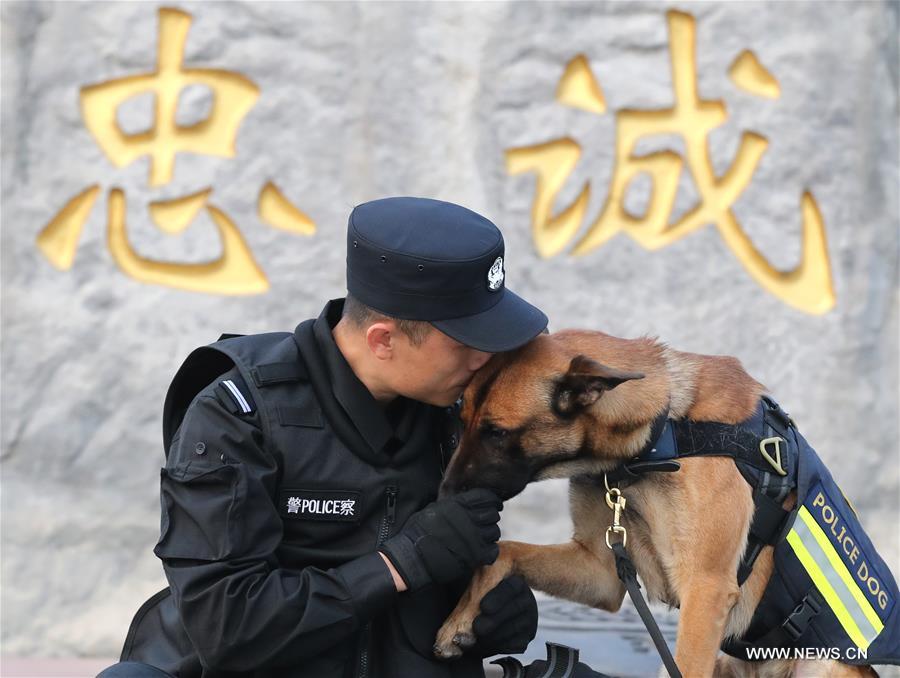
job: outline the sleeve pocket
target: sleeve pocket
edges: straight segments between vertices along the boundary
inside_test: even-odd
[[[160,558],[174,558],[211,561],[222,560],[239,553],[241,529],[238,524],[243,482],[236,464],[224,464],[216,467],[195,467],[182,470],[161,468],[161,536],[153,552]]]

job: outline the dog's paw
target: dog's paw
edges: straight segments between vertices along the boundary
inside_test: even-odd
[[[474,634],[470,632],[465,632],[461,633],[454,634],[453,641],[454,645],[464,650],[466,650],[474,646],[476,642],[476,639]]]
[[[458,646],[451,642],[449,643],[436,642],[433,647],[433,653],[438,659],[447,660],[456,659],[462,655],[462,649]]]
[[[465,650],[474,646],[476,639],[471,630],[465,630],[453,625],[446,625],[440,629],[433,647],[433,652],[436,657],[445,660],[455,659],[461,656]]]

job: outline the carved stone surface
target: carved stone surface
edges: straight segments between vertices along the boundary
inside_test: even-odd
[[[3,652],[22,655],[116,655],[138,604],[166,583],[151,550],[159,534],[158,470],[162,462],[160,414],[166,387],[186,354],[221,334],[290,329],[344,291],[345,223],[352,205],[384,195],[421,195],[459,202],[492,218],[505,231],[508,286],[547,311],[554,329],[585,326],[628,338],[652,333],[682,351],[736,355],[788,410],[828,464],[888,562],[900,572],[898,432],[898,5],[881,3],[704,3],[677,6],[694,17],[699,95],[724,101],[728,118],[710,137],[711,162],[719,175],[729,168],[744,131],[764,136],[770,144],[733,210],[756,247],[778,270],[793,269],[801,253],[800,195],[811,190],[824,220],[837,305],[823,316],[799,312],[759,287],[711,224],[653,252],[621,233],[585,256],[538,257],[530,229],[535,176],[507,174],[504,151],[570,136],[582,147],[582,158],[557,199],[556,211],[571,203],[590,179],[589,223],[601,211],[613,174],[617,111],[673,106],[666,3],[184,3],[177,7],[193,16],[185,53],[185,67],[236,70],[259,87],[259,97],[238,129],[235,158],[178,154],[172,182],[151,188],[147,158],[115,168],[86,128],[79,109],[79,87],[155,70],[157,43],[157,3],[2,3],[2,505]],[[272,287],[264,295],[221,297],[139,282],[119,271],[106,242],[107,195],[114,186],[126,191],[128,238],[142,258],[194,264],[219,257],[223,246],[206,210],[182,234],[166,235],[149,219],[148,203],[213,188],[208,201],[233,220]],[[530,487],[503,511],[504,537],[550,543],[569,538],[565,482],[551,481]],[[70,199],[94,183],[101,187],[68,272],[53,268],[36,245],[37,235]],[[553,96],[567,62],[584,53],[607,102],[603,115],[563,106]],[[273,228],[257,218],[258,194],[268,180],[317,225],[312,237]],[[777,100],[749,94],[729,80],[728,68],[748,49],[781,86]],[[147,127],[154,104],[136,100],[121,108],[118,119],[131,133]],[[178,118],[189,124],[211,110],[207,91],[185,91]],[[684,154],[682,140],[669,135],[638,141],[637,154],[669,149]],[[685,164],[673,218],[687,211],[698,198]],[[649,181],[639,179],[625,201],[636,213],[649,198]]]

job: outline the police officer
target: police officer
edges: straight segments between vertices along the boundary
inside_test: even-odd
[[[294,332],[225,337],[192,353],[176,375],[167,395],[163,423],[167,460],[161,472],[162,533],[155,549],[171,586],[149,599],[135,615],[119,663],[101,676],[377,678],[464,678],[483,675],[482,658],[500,652],[522,652],[536,632],[537,610],[533,595],[520,578],[505,579],[484,600],[474,627],[478,642],[458,662],[439,662],[431,652],[437,630],[453,609],[473,570],[496,559],[500,500],[488,490],[474,490],[437,502],[442,473],[458,440],[456,402],[477,369],[495,353],[520,347],[546,328],[547,316],[505,288],[504,241],[491,221],[458,205],[422,198],[389,198],[361,204],[350,214],[347,245],[347,299],[329,302],[318,318],[301,323]]]

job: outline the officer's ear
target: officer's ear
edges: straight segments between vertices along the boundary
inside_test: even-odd
[[[389,360],[393,355],[393,338],[395,329],[391,323],[387,322],[377,322],[368,326],[366,333],[366,342],[369,349],[375,357],[381,360]]]

